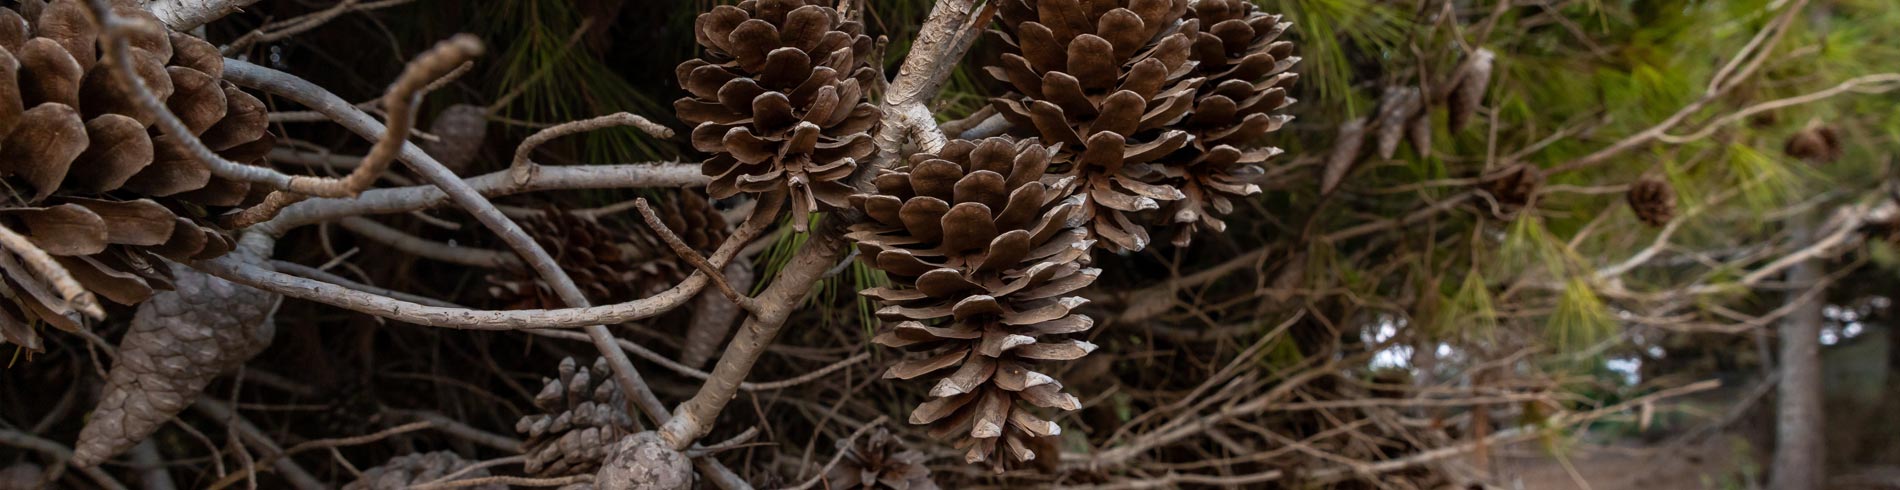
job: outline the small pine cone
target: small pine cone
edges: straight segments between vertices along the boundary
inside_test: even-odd
[[[20,462],[0,469],[0,490],[32,490],[43,488],[46,482],[41,481],[44,476],[44,469],[34,463]]]
[[[623,410],[626,402],[613,380],[605,358],[596,359],[591,369],[580,365],[572,358],[565,358],[559,365],[558,378],[546,380],[543,388],[533,401],[542,413],[522,417],[516,424],[516,431],[527,436],[522,452],[528,457],[523,467],[526,473],[537,476],[554,477],[593,472],[600,466],[612,444],[633,432],[634,420]]]
[[[1151,241],[1147,229],[1131,214],[1160,209],[1160,202],[1185,199],[1185,194],[1174,186],[1154,183],[1163,177],[1151,163],[1185,147],[1193,139],[1187,132],[1165,128],[1183,119],[1194,106],[1194,95],[1205,79],[1189,77],[1195,67],[1189,33],[1170,30],[1188,12],[1188,0],[1110,0],[1083,9],[1074,0],[1004,0],[998,7],[1007,47],[1001,65],[986,68],[991,76],[1008,83],[1015,91],[991,103],[1020,136],[1036,136],[1061,150],[1053,171],[1077,177],[1085,199],[1088,228],[1097,245],[1114,252],[1142,250]]]
[[[459,174],[466,172],[481,150],[487,135],[486,108],[479,106],[464,104],[456,104],[441,112],[430,125],[429,132],[438,139],[422,144],[425,151],[451,170]]]
[[[695,126],[690,137],[695,149],[714,155],[701,166],[704,173],[715,178],[706,188],[714,198],[723,199],[743,192],[756,194],[788,190],[796,216],[804,216],[823,205],[844,207],[852,189],[843,181],[857,170],[857,162],[876,151],[869,133],[881,116],[863,95],[878,80],[869,63],[873,44],[860,22],[848,20],[825,0],[742,0],[737,6],[721,5],[697,17],[694,30],[698,43],[706,48],[705,56],[680,64],[676,70],[679,85],[691,94],[674,102],[679,119]],[[806,220],[793,219],[794,227],[803,232]]]
[[[364,471],[359,479],[343,486],[343,490],[400,490],[441,479],[475,463],[449,451],[423,452],[394,457],[384,464]],[[478,469],[459,474],[455,480],[465,480],[488,477],[490,473],[485,469]],[[492,483],[471,487],[456,487],[480,490],[506,490],[507,486],[497,483]]]
[[[1493,76],[1495,54],[1487,49],[1480,49],[1473,53],[1454,70],[1453,80],[1448,98],[1448,120],[1451,130],[1455,132],[1463,130],[1467,126],[1481,106]]]
[[[650,295],[665,289],[686,276],[690,268],[654,236],[557,209],[550,208],[539,215],[519,221],[527,234],[548,250],[576,284],[590,300],[602,303],[622,302]],[[531,270],[496,272],[488,276],[490,296],[506,309],[547,309],[564,307],[565,303]]]
[[[1515,163],[1496,170],[1480,178],[1480,185],[1496,202],[1499,212],[1508,215],[1530,203],[1543,181],[1543,173],[1536,165],[1528,163]]]
[[[1653,227],[1662,227],[1673,219],[1676,208],[1676,196],[1673,188],[1666,181],[1650,178],[1645,178],[1630,185],[1627,195],[1627,200],[1633,211],[1640,220]]]
[[[120,343],[118,360],[109,371],[100,401],[80,433],[73,462],[81,466],[93,466],[141,442],[160,426],[195,401],[205,386],[218,376],[245,363],[269,345],[275,329],[269,318],[278,296],[179,266],[173,266],[174,288],[141,304]]]
[[[1837,129],[1828,125],[1811,125],[1790,136],[1784,147],[1784,152],[1790,156],[1814,164],[1824,164],[1836,161],[1843,155],[1843,148]]]
[[[852,444],[839,443],[839,450],[844,453],[843,459],[827,473],[825,483],[832,489],[897,490],[934,490],[939,488],[930,477],[930,471],[924,463],[926,458],[921,452],[909,449],[898,439],[882,427]]]
[[[136,304],[170,281],[156,264],[160,256],[180,261],[209,258],[231,251],[232,241],[208,218],[224,209],[245,204],[251,197],[249,184],[218,178],[186,151],[180,139],[154,127],[157,115],[145,110],[98,57],[98,30],[81,0],[54,0],[27,9],[0,8],[0,87],[0,175],[14,192],[0,198],[0,224],[25,236],[58,259],[86,289],[117,303]],[[202,39],[167,30],[148,12],[124,1],[114,9],[124,21],[153,23],[155,35],[137,33],[129,41],[134,68],[152,90],[209,149],[233,161],[259,165],[272,144],[263,102],[221,79],[223,59],[216,48]],[[63,329],[82,328],[79,319],[64,302],[30,294],[15,295],[0,324],[44,321]],[[40,341],[26,329],[0,328],[0,339],[37,349]],[[9,286],[30,291],[40,287],[37,278],[11,272],[5,275]]]
[[[910,423],[930,425],[930,437],[955,442],[970,462],[989,461],[998,469],[1037,458],[1026,444],[1030,439],[1056,434],[1060,429],[1019,403],[1073,411],[1081,404],[1050,376],[1032,370],[1042,363],[1078,359],[1096,348],[1089,342],[1064,337],[1091,329],[1094,321],[1072,311],[1087,301],[1072,293],[1094,281],[1100,270],[1083,267],[1091,244],[1082,228],[1083,198],[1073,194],[1075,177],[1065,177],[1050,185],[1041,181],[1053,152],[1031,140],[1013,144],[1003,137],[978,141],[952,141],[937,154],[914,154],[905,167],[875,177],[876,193],[855,195],[852,200],[870,219],[852,226],[847,236],[856,242],[866,262],[890,275],[893,285],[861,292],[885,305],[876,314],[890,324],[873,340],[882,345],[926,354],[896,363],[885,374],[885,378],[910,379],[950,369],[929,392],[930,399],[911,413]],[[994,457],[1000,443],[1009,457]]]

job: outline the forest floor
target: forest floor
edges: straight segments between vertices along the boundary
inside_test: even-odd
[[[1498,459],[1500,479],[1512,487],[1528,490],[1554,490],[1747,489],[1748,476],[1759,470],[1748,460],[1746,445],[1721,437],[1712,437],[1697,443],[1646,446],[1633,444],[1608,446],[1579,446],[1571,448],[1565,460],[1549,455],[1533,443],[1512,448]]]

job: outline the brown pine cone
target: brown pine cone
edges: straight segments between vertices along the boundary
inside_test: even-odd
[[[546,248],[590,300],[604,304],[633,300],[665,290],[691,272],[691,268],[652,234],[551,208],[538,215],[518,221],[530,237]],[[504,309],[549,309],[565,307],[565,303],[531,270],[493,272],[488,276],[490,296]],[[682,214],[670,210],[667,215]]]
[[[1838,160],[1844,151],[1838,130],[1829,125],[1810,124],[1811,125],[1791,135],[1784,146],[1784,152],[1790,156],[1815,164],[1831,163]]]
[[[1479,186],[1495,200],[1498,212],[1507,215],[1515,212],[1530,203],[1544,179],[1541,169],[1533,164],[1520,162],[1497,169],[1481,177]]]
[[[573,358],[565,358],[559,366],[558,378],[545,380],[544,387],[533,401],[542,413],[525,416],[517,422],[516,431],[527,436],[522,449],[527,458],[523,468],[529,475],[555,477],[592,472],[599,468],[613,444],[633,432],[634,421],[624,408],[626,401],[611,378],[612,374],[604,358],[596,359],[591,369],[577,364]]]
[[[894,490],[934,490],[939,488],[930,477],[930,471],[924,463],[926,458],[921,452],[909,449],[886,429],[880,428],[849,445],[840,440],[839,448],[844,454],[843,459],[827,473],[825,482],[828,488],[839,489]]]
[[[1665,181],[1652,178],[1645,178],[1631,184],[1626,197],[1633,211],[1640,220],[1653,227],[1662,227],[1673,219],[1676,208],[1676,195],[1674,189]]]
[[[424,453],[415,453],[392,458],[382,465],[365,470],[357,480],[343,486],[343,490],[400,490],[410,488],[414,485],[433,482],[474,464],[449,450]],[[485,469],[477,469],[459,474],[454,480],[467,480],[487,477],[491,474]],[[469,487],[456,487],[480,490],[505,490],[508,486],[497,483],[492,483]]]
[[[698,17],[694,28],[698,43],[707,49],[703,57],[680,64],[675,71],[680,85],[691,95],[674,102],[679,119],[695,126],[690,137],[695,148],[714,155],[701,166],[704,173],[715,178],[706,188],[714,198],[723,199],[742,192],[758,194],[787,189],[797,217],[819,209],[819,204],[844,207],[852,189],[843,181],[855,172],[858,162],[876,151],[869,132],[879,121],[879,113],[863,96],[876,81],[876,73],[869,67],[872,43],[859,22],[848,20],[825,0],[742,0],[737,6],[721,5]],[[805,219],[793,219],[794,227],[803,232]]]
[[[214,257],[230,251],[233,242],[207,218],[219,210],[245,204],[250,197],[248,184],[218,178],[187,153],[179,139],[153,127],[157,116],[141,108],[129,88],[121,86],[97,53],[98,31],[81,0],[51,0],[30,19],[10,7],[0,11],[0,77],[0,175],[15,192],[0,198],[0,225],[24,235],[57,258],[86,289],[115,302],[135,304],[169,283],[158,256],[181,261]],[[272,143],[262,102],[221,79],[223,59],[216,48],[201,39],[159,27],[155,30],[169,35],[137,36],[130,43],[136,71],[162,100],[210,149],[233,161],[260,165]],[[82,327],[78,318],[64,302],[33,292],[47,289],[40,278],[8,269],[6,285],[32,294],[17,295],[0,307],[0,339],[37,349],[40,343],[30,328],[15,328],[39,320],[68,330]],[[116,11],[124,20],[157,24],[156,17],[136,7],[121,4]]]
[[[1217,216],[1232,212],[1234,200],[1260,193],[1259,187],[1251,182],[1261,171],[1260,164],[1281,152],[1277,147],[1255,147],[1262,136],[1279,129],[1293,117],[1277,113],[1295,101],[1287,95],[1298,74],[1287,71],[1301,59],[1292,55],[1292,42],[1276,40],[1292,24],[1281,22],[1281,16],[1265,14],[1247,0],[1203,0],[1192,5],[1178,30],[1191,38],[1194,67],[1190,76],[1203,78],[1192,98],[1194,105],[1186,117],[1176,124],[1193,136],[1188,147],[1159,162],[1166,183],[1182,190],[1184,198],[1170,203],[1165,215],[1174,230],[1173,244],[1186,247],[1198,230],[1224,231],[1226,226]]]
[[[159,293],[139,306],[127,333],[119,344],[119,357],[107,375],[106,384],[97,407],[87,420],[75,448],[74,463],[89,467],[134,446],[197,399],[203,388],[220,375],[244,363],[268,346],[275,331],[268,317],[278,299],[276,295],[227,281],[181,266],[172,266],[171,274],[176,278],[173,290]]]
[[[1008,83],[1015,91],[991,103],[1019,135],[1034,135],[1061,150],[1053,171],[1077,177],[1087,205],[1088,229],[1097,245],[1113,251],[1140,251],[1151,241],[1147,229],[1131,214],[1160,209],[1160,202],[1184,199],[1186,194],[1173,186],[1153,183],[1160,177],[1151,163],[1186,146],[1192,138],[1186,132],[1165,128],[1178,122],[1193,108],[1195,91],[1205,79],[1189,77],[1195,68],[1191,36],[1173,27],[1188,12],[1188,0],[1113,0],[1096,2],[1087,9],[1075,0],[1003,0],[998,7],[1006,48],[1001,65],[986,68],[991,76]]]
[[[1045,362],[1075,360],[1095,349],[1093,344],[1067,336],[1092,329],[1093,320],[1071,311],[1087,301],[1072,293],[1094,281],[1100,270],[1083,267],[1090,243],[1082,226],[1083,197],[1073,195],[1076,177],[1064,177],[1049,185],[1041,181],[1053,151],[1034,142],[993,138],[979,141],[952,141],[939,154],[913,154],[905,167],[875,177],[876,193],[855,195],[852,200],[870,219],[852,226],[847,236],[857,242],[864,261],[890,275],[893,285],[861,292],[885,305],[876,314],[890,324],[873,340],[882,345],[926,354],[896,363],[885,373],[885,378],[911,379],[955,367],[930,390],[930,399],[911,413],[910,422],[930,425],[930,437],[954,441],[970,462],[989,461],[998,469],[1038,457],[1026,444],[1032,439],[1058,433],[1060,428],[1018,403],[1072,411],[1081,405],[1050,376],[1032,370]],[[993,457],[1000,443],[1009,457]]]

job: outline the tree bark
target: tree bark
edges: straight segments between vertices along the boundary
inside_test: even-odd
[[[1819,336],[1823,321],[1824,294],[1818,291],[1809,294],[1811,288],[1822,288],[1823,265],[1819,259],[1811,258],[1794,265],[1789,271],[1789,282],[1799,287],[1788,292],[1789,301],[1802,302],[1779,324],[1780,350],[1780,378],[1777,389],[1776,438],[1769,488],[1775,490],[1814,490],[1822,488],[1825,480],[1825,433]],[[1795,224],[1794,239],[1796,243],[1804,243],[1815,235],[1812,219]]]

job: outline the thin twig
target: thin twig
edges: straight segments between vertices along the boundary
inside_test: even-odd
[[[860,437],[867,433],[873,428],[881,425],[888,420],[888,416],[881,416],[860,427],[851,434],[839,445],[839,449],[833,457],[816,475],[799,485],[788,490],[806,490],[815,487],[826,479],[830,470],[840,463],[844,457],[850,451],[849,447]]]
[[[721,269],[717,268],[698,252],[694,250],[672,231],[648,204],[645,198],[637,198],[634,205],[650,228],[680,257],[709,278],[713,283],[728,299],[748,313],[754,315],[759,314],[758,307],[753,299],[736,290],[728,281]]]

